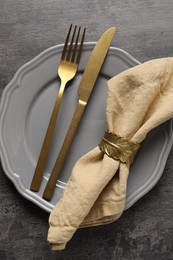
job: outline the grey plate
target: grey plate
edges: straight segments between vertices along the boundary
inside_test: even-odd
[[[60,113],[56,127],[52,145],[40,190],[37,194],[29,189],[41,146],[60,83],[57,77],[57,66],[62,51],[63,45],[54,46],[48,49],[26,64],[19,69],[12,80],[5,89],[2,95],[0,110],[0,151],[3,168],[6,174],[12,181],[19,192],[25,197],[45,210],[50,212],[61,196],[75,163],[80,157],[93,148],[98,145],[106,129],[105,109],[106,105],[107,85],[107,80],[119,73],[140,63],[137,60],[121,49],[111,47],[98,79],[86,110],[81,122],[62,172],[57,183],[55,193],[50,203],[42,199],[42,194],[52,168],[56,159],[66,133],[77,103],[77,89],[86,63],[95,43],[85,43],[77,76],[67,88],[64,95]],[[172,121],[170,120],[157,128],[151,132],[143,143],[136,159],[130,170],[125,208],[127,209],[146,193],[157,183],[163,172],[168,155],[172,146]]]

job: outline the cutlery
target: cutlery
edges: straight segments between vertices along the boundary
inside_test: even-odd
[[[49,123],[47,130],[41,150],[39,157],[34,174],[30,188],[33,191],[38,191],[40,187],[42,178],[48,155],[49,150],[51,143],[52,138],[55,127],[58,114],[62,98],[66,84],[75,77],[80,59],[85,35],[85,31],[86,29],[84,28],[80,45],[78,46],[79,37],[80,35],[81,27],[78,28],[77,37],[76,34],[77,26],[75,26],[72,36],[71,41],[71,42],[68,46],[68,43],[70,36],[72,28],[72,25],[71,25],[68,32],[65,42],[60,62],[58,69],[58,73],[59,77],[61,80],[61,84],[53,110]],[[75,37],[76,35],[76,40],[74,41]]]
[[[51,174],[46,186],[43,194],[43,198],[49,201],[52,198],[56,184],[58,178],[69,150],[71,144],[79,123],[82,115],[84,111],[93,88],[103,63],[116,30],[116,27],[111,27],[103,34],[94,48],[90,56],[83,74],[78,90],[78,94],[79,98],[78,103],[65,139]]]

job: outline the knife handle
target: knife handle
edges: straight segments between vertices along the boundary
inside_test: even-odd
[[[52,171],[49,179],[46,186],[42,197],[47,200],[50,201],[53,195],[56,185],[56,183],[62,168],[65,160],[67,156],[70,146],[73,140],[75,134],[82,115],[84,111],[86,104],[87,103],[80,100],[79,101],[77,107],[74,114],[69,128],[65,138],[64,142],[62,146],[58,157],[56,161]]]
[[[50,147],[55,127],[58,114],[61,102],[65,87],[66,83],[62,82],[57,97],[52,113],[47,130],[44,139],[38,160],[36,167],[31,184],[30,189],[33,191],[39,191],[43,175],[43,174],[47,160],[48,154]]]

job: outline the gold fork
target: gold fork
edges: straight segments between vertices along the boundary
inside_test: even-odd
[[[59,77],[61,80],[61,84],[53,110],[49,123],[47,130],[41,150],[37,164],[32,181],[30,188],[33,191],[38,191],[40,187],[43,174],[46,163],[49,150],[51,143],[52,138],[56,123],[56,121],[58,114],[61,102],[65,87],[68,81],[72,80],[75,77],[80,59],[84,40],[85,35],[85,31],[86,29],[84,28],[80,44],[78,49],[78,44],[80,33],[81,28],[80,26],[78,30],[77,37],[76,34],[77,26],[75,26],[73,34],[72,33],[71,43],[68,45],[69,38],[71,33],[72,25],[71,25],[68,32],[65,42],[60,62],[58,69],[58,73]],[[74,43],[75,35],[76,39]]]

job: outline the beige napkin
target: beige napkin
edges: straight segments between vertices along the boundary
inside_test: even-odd
[[[48,240],[53,250],[60,250],[65,248],[66,244],[71,238],[78,227],[94,226],[112,222],[118,219],[124,210],[126,193],[126,188],[130,165],[111,158],[105,154],[97,147],[78,160],[72,171],[72,174],[65,190],[63,196],[51,212],[49,220],[50,227],[48,233]],[[106,109],[108,130],[122,137],[128,138],[131,141],[141,143],[145,138],[148,132],[173,116],[173,58],[163,58],[149,61],[145,63],[132,68],[121,73],[108,81],[108,86],[107,107]]]

